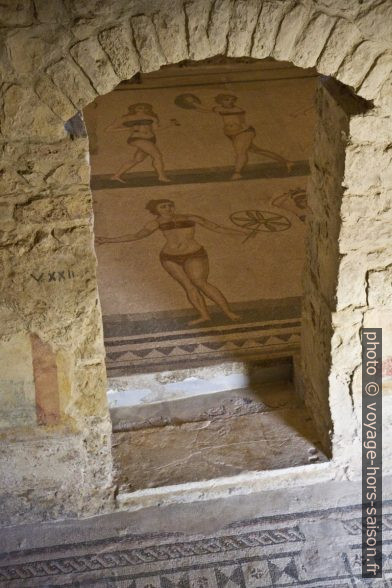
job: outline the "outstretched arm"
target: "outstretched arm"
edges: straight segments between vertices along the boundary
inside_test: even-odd
[[[99,245],[107,243],[116,243],[129,242],[139,240],[149,236],[158,229],[159,225],[157,221],[152,221],[151,223],[147,223],[142,229],[135,233],[116,237],[96,237],[95,241]]]
[[[250,232],[244,230],[231,228],[227,227],[224,227],[197,215],[191,215],[187,218],[204,227],[217,233],[232,235],[240,235],[247,234]]]
[[[181,122],[180,124],[177,119],[173,118],[169,120],[169,122],[163,125],[162,125],[159,123],[154,124],[153,126],[155,131],[157,131],[157,129],[161,130],[165,130],[166,129],[171,128],[174,126],[181,126]]]
[[[215,112],[213,108],[209,108],[201,106],[202,105],[197,105],[194,103],[193,109],[198,111],[201,112],[208,113],[212,113],[214,114]]]
[[[129,133],[129,127],[127,127],[123,125],[124,119],[122,116],[121,118],[117,119],[108,125],[105,129],[105,131],[111,131],[115,132],[122,131],[128,131]]]

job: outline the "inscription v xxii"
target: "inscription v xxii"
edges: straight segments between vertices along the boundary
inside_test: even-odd
[[[75,274],[73,270],[67,269],[69,270],[55,271],[41,272],[40,276],[33,273],[29,274],[37,283],[60,282],[69,280],[74,278]]]

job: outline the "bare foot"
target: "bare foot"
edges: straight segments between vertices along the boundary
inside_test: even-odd
[[[211,320],[211,317],[209,316],[205,317],[201,317],[188,322],[189,327],[190,326],[199,324]]]
[[[231,177],[230,179],[233,180],[237,180],[242,179],[242,175],[238,172],[235,172]]]
[[[112,177],[111,175],[111,180],[113,180],[118,181],[122,183],[126,183],[125,180],[123,180],[120,176],[114,175]]]
[[[231,313],[227,313],[227,316],[230,320],[235,321],[239,320],[241,318],[240,315],[236,314],[237,313],[229,312]]]
[[[161,183],[162,182],[168,183],[172,181],[171,179],[166,176],[159,176],[158,179]]]

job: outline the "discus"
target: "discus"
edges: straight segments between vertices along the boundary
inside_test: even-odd
[[[196,95],[188,93],[189,94],[181,94],[176,97],[174,101],[174,102],[178,107],[189,110],[197,108],[197,106],[201,105],[201,101]]]

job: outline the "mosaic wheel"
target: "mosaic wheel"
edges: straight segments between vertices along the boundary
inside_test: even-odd
[[[287,217],[270,211],[250,210],[245,210],[236,212],[230,215],[230,219],[233,224],[243,229],[248,229],[250,232],[243,242],[255,236],[259,232],[278,232],[287,230],[291,227],[291,223]]]

